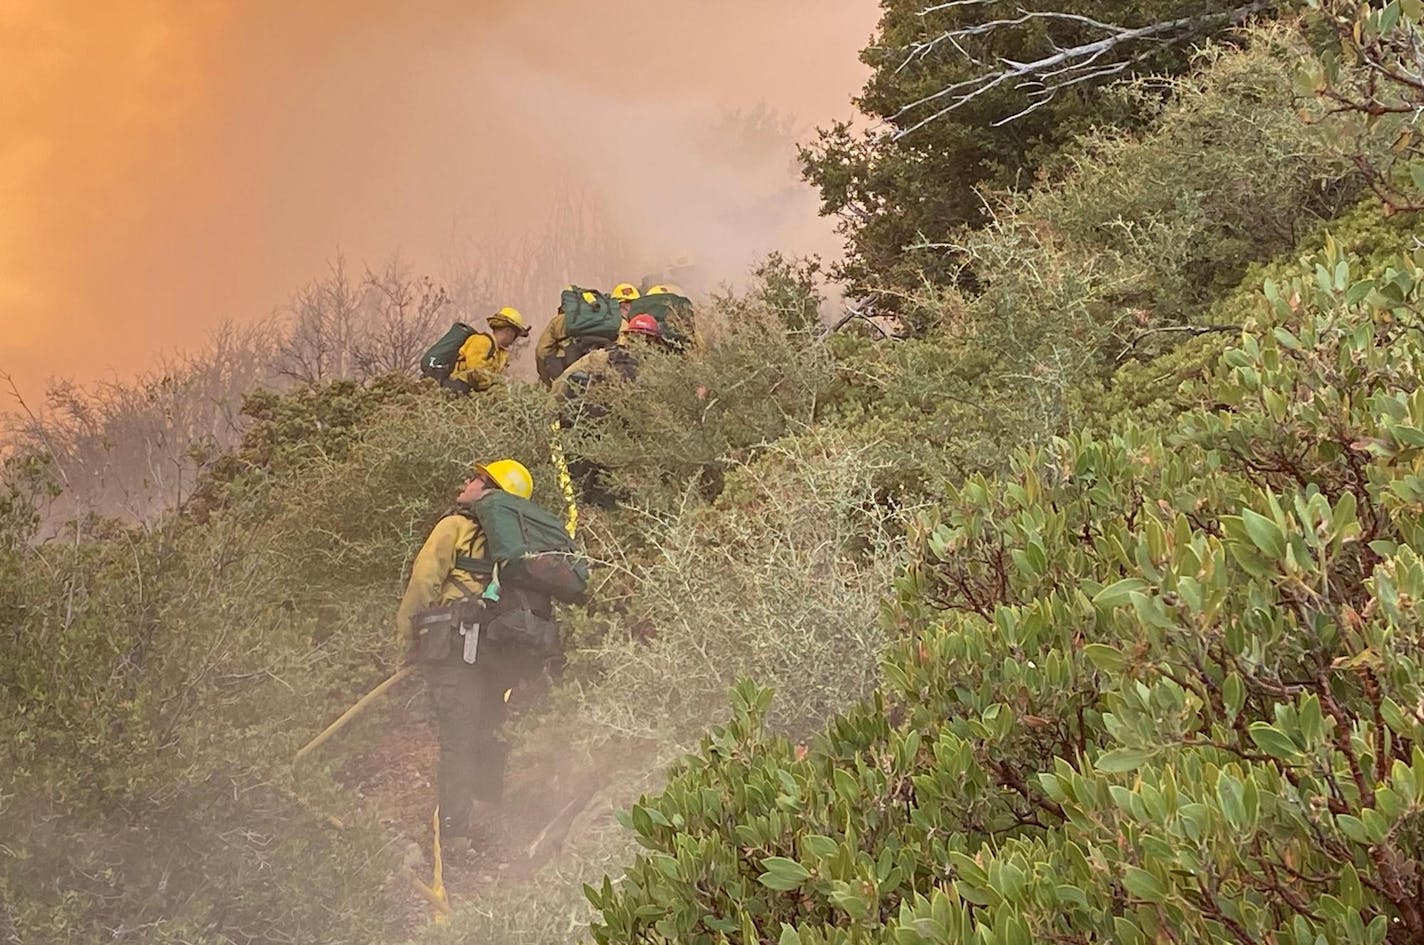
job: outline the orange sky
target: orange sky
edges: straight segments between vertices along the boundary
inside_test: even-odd
[[[453,231],[479,238],[510,230],[564,181],[586,185],[621,209],[616,224],[645,249],[679,245],[728,267],[741,266],[754,249],[826,250],[828,228],[807,196],[805,220],[767,232],[716,231],[702,223],[748,171],[721,165],[682,142],[722,108],[769,103],[806,127],[844,116],[866,73],[855,57],[875,26],[875,0],[388,0],[0,0],[0,365],[32,396],[52,374],[88,380],[126,376],[166,351],[195,345],[222,320],[261,317],[320,270],[339,245],[352,258],[377,262],[397,250],[418,269],[434,271]],[[677,162],[643,162],[633,142],[576,156],[564,144],[570,126],[597,129],[665,129]],[[630,62],[609,53],[618,46],[638,50]]]

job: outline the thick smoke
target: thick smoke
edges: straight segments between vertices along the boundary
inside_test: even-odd
[[[46,375],[124,378],[166,350],[194,346],[213,325],[264,317],[340,248],[350,258],[379,261],[398,251],[414,270],[438,273],[452,245],[514,246],[547,221],[559,194],[586,193],[629,252],[630,279],[674,253],[689,253],[715,277],[736,276],[760,250],[826,251],[835,245],[791,167],[793,136],[845,112],[864,75],[854,56],[874,26],[874,0],[627,0],[592,5],[572,0],[375,2],[371,0],[207,0],[124,0],[103,4],[58,0],[8,0],[0,8],[0,363],[32,394]]]

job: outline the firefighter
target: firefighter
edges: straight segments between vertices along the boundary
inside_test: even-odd
[[[530,672],[530,666],[517,655],[491,647],[478,651],[478,627],[493,569],[488,559],[486,537],[472,511],[475,502],[496,489],[529,499],[534,482],[527,468],[513,459],[502,459],[475,467],[457,497],[455,510],[437,522],[414,560],[396,620],[402,647],[421,667],[437,718],[439,749],[437,784],[442,851],[457,855],[468,854],[472,802],[497,803],[502,793],[507,747],[500,733],[505,718],[507,693]]]

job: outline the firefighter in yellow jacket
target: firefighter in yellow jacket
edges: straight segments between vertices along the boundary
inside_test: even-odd
[[[581,349],[567,330],[566,316],[561,307],[541,334],[536,345],[535,354],[536,370],[541,381],[550,386],[572,363],[588,353],[588,348]],[[620,283],[610,292],[610,297],[617,300],[622,318],[626,323],[631,303],[640,297],[638,289],[630,283]],[[599,346],[607,346],[606,342],[598,342]],[[590,300],[595,297],[591,294],[587,296]]]
[[[492,576],[485,535],[470,510],[473,504],[491,491],[500,489],[529,499],[534,485],[528,469],[513,459],[503,459],[476,467],[457,498],[457,509],[435,525],[413,562],[410,577],[397,613],[396,624],[402,649],[420,664],[437,716],[439,751],[437,786],[442,847],[457,854],[470,848],[467,837],[473,801],[496,802],[501,795],[507,747],[499,735],[506,711],[505,695],[528,668],[500,659],[498,652],[472,653],[477,647],[480,599]]]
[[[445,386],[460,393],[487,390],[502,380],[508,364],[510,350],[515,343],[529,334],[530,330],[519,311],[511,307],[503,307],[486,319],[491,332],[474,332],[461,346],[458,357]]]

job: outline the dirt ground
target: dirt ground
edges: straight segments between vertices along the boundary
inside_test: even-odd
[[[386,707],[380,740],[373,746],[350,757],[336,775],[340,783],[359,797],[390,834],[392,846],[401,852],[405,866],[386,885],[397,932],[409,936],[434,918],[435,909],[411,879],[430,885],[433,873],[431,816],[434,805],[438,750],[433,716],[420,679],[403,682]],[[591,772],[575,770],[564,752],[514,752],[501,804],[477,805],[471,823],[471,849],[467,854],[446,856],[442,876],[452,909],[502,885],[523,882],[559,851],[570,826],[599,803],[602,780]],[[516,692],[511,700],[512,710],[526,709],[539,698],[537,692]]]

